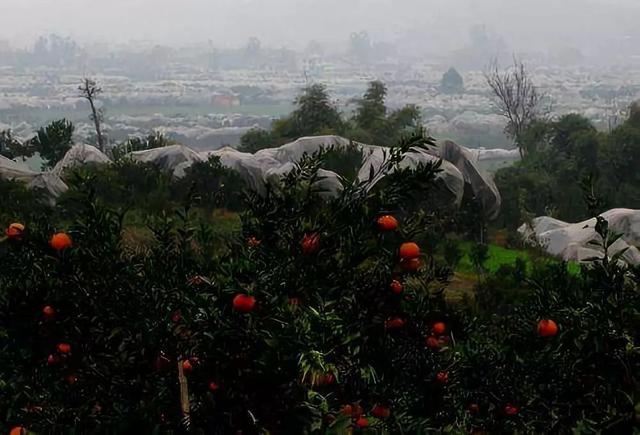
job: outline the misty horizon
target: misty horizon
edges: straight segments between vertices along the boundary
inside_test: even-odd
[[[355,0],[347,3],[334,0],[320,2],[309,0],[272,0],[268,2],[219,0],[212,3],[204,0],[177,1],[173,0],[114,0],[107,2],[88,0],[2,0],[0,9],[5,22],[0,30],[0,40],[8,41],[12,48],[28,48],[40,35],[54,33],[73,38],[82,44],[103,43],[116,44],[144,42],[175,47],[208,42],[218,47],[230,48],[244,45],[249,38],[256,37],[266,46],[304,49],[312,40],[330,46],[343,45],[353,32],[366,31],[373,42],[410,43],[410,49],[424,53],[443,53],[460,48],[469,40],[470,28],[483,26],[506,42],[512,51],[544,51],[568,47],[594,53],[613,43],[637,40],[640,36],[637,22],[640,17],[640,3],[633,0],[567,0],[560,4],[551,0],[510,2],[503,0],[489,0],[479,4],[470,0],[427,0]]]

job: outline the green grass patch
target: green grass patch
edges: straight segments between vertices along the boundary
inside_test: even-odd
[[[487,272],[494,273],[498,271],[502,265],[508,265],[513,266],[518,258],[523,259],[526,263],[529,270],[532,266],[533,262],[542,260],[549,261],[560,261],[551,257],[541,256],[540,253],[525,249],[520,250],[506,248],[492,244],[489,246],[488,259],[484,265]],[[470,255],[473,244],[472,242],[463,242],[460,246],[463,256],[458,266],[456,271],[464,275],[476,273],[471,259]],[[568,262],[568,269],[571,274],[576,275],[580,273],[580,265],[575,262]]]

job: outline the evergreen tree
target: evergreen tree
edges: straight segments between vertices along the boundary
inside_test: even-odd
[[[385,100],[387,93],[387,89],[383,82],[377,81],[369,82],[369,86],[363,97],[359,102],[354,119],[356,126],[366,131],[370,131],[373,133],[376,129],[380,129],[386,120],[387,109],[385,105]]]
[[[303,92],[295,101],[297,107],[291,115],[292,132],[295,138],[302,136],[314,135],[332,132],[337,133],[342,130],[343,124],[340,113],[334,104],[330,99],[325,85],[319,84],[315,84],[305,87]]]
[[[448,71],[443,74],[440,85],[440,90],[444,93],[449,94],[460,93],[464,91],[464,84],[463,79],[456,69],[452,67]]]
[[[54,121],[46,126],[39,129],[35,137],[31,139],[30,144],[34,151],[39,152],[41,157],[46,161],[43,164],[47,167],[51,168],[60,160],[61,160],[73,144],[73,135],[75,128],[73,124],[65,119]]]
[[[363,142],[387,146],[397,143],[403,135],[419,127],[421,118],[419,109],[413,105],[408,105],[390,113],[385,104],[387,89],[381,81],[372,81],[362,99],[359,100],[352,123],[354,128],[348,132],[349,138]]]
[[[239,151],[250,153],[254,153],[259,150],[275,146],[271,132],[262,129],[252,128],[241,137],[240,145],[238,148]]]

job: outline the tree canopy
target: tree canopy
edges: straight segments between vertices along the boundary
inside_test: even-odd
[[[444,93],[449,94],[460,93],[464,91],[464,85],[463,78],[455,68],[451,67],[448,71],[443,74],[440,85],[440,90]]]
[[[64,119],[54,121],[47,125],[40,128],[32,138],[22,142],[12,135],[10,131],[4,131],[0,132],[0,155],[13,159],[17,157],[30,157],[37,153],[42,157],[44,168],[52,168],[67,152],[73,144],[73,135],[76,127],[69,121]]]
[[[627,121],[609,133],[598,132],[588,119],[576,114],[568,114],[555,121],[538,121],[531,124],[522,134],[522,145],[528,150],[522,160],[512,167],[499,170],[496,174],[496,181],[503,197],[502,218],[507,226],[514,228],[523,222],[523,213],[531,213],[536,216],[549,215],[567,221],[578,221],[591,217],[583,200],[584,183],[588,182],[605,201],[602,208],[613,208],[617,207],[640,208],[640,128],[632,114]]]
[[[333,134],[345,136],[349,139],[373,144],[389,146],[397,142],[400,138],[420,125],[421,117],[419,108],[413,105],[407,105],[392,111],[386,106],[387,86],[379,81],[374,81],[369,84],[362,98],[357,100],[353,116],[349,119],[343,115],[332,101],[325,85],[315,84],[305,87],[295,101],[295,110],[288,116],[274,121],[270,130],[253,129],[244,134],[238,150],[253,153],[261,149],[278,146],[304,136]]]

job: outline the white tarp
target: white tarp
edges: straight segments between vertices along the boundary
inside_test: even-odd
[[[68,189],[65,183],[61,180],[59,176],[51,172],[39,172],[33,171],[21,164],[6,158],[0,155],[0,179],[7,180],[14,180],[26,183],[28,188],[34,188],[43,189],[49,196],[53,198],[57,197]]]
[[[536,218],[532,221],[532,227],[527,224],[522,225],[518,230],[525,240],[534,242],[545,249],[550,254],[568,261],[584,261],[589,258],[602,257],[603,251],[589,242],[594,241],[601,241],[595,230],[596,218],[577,223],[567,223],[545,216]],[[627,248],[622,260],[633,265],[640,265],[640,210],[624,209],[612,209],[600,215],[609,222],[609,228],[613,231],[623,235],[611,248],[610,255]]]
[[[204,157],[190,148],[183,145],[169,145],[171,146],[133,152],[126,155],[134,161],[142,163],[151,163],[162,169],[173,172],[179,167],[178,175],[184,171],[185,167],[196,162],[204,160]]]
[[[83,144],[78,144],[73,146],[55,166],[52,172],[57,175],[61,175],[66,170],[72,168],[89,164],[94,164],[98,165],[111,163],[111,160],[103,153],[94,146]]]
[[[291,170],[304,154],[310,155],[328,147],[344,148],[350,146],[354,146],[363,151],[363,159],[358,175],[359,180],[368,178],[371,166],[378,169],[383,160],[384,147],[362,144],[337,136],[318,136],[316,137],[304,137],[279,147],[261,150],[253,154],[240,152],[232,148],[227,147],[213,151],[199,152],[182,145],[173,145],[165,147],[129,153],[128,157],[135,161],[143,163],[151,163],[162,169],[170,171],[175,177],[182,177],[190,166],[197,162],[202,162],[213,156],[218,156],[223,165],[238,172],[250,187],[260,192],[264,191],[266,183],[272,183]],[[496,215],[500,206],[500,196],[491,178],[480,171],[474,162],[474,156],[470,151],[451,142],[447,142],[440,147],[431,147],[427,150],[420,149],[406,155],[400,166],[414,168],[420,164],[443,160],[438,180],[451,195],[455,203],[459,203],[463,197],[465,183],[470,184],[474,193],[479,197],[490,217]],[[94,147],[86,145],[76,145],[62,159],[51,174],[43,174],[31,171],[20,166],[15,162],[5,159],[0,166],[4,178],[22,179],[26,182],[42,185],[55,196],[66,188],[58,176],[66,168],[84,164],[106,164],[111,160]],[[341,175],[322,169],[318,186],[325,190],[325,195],[335,194],[342,189]]]
[[[283,174],[289,171],[292,163],[298,162],[304,154],[310,155],[327,147],[345,148],[352,145],[363,151],[363,161],[357,177],[362,180],[368,178],[371,166],[376,170],[382,163],[385,148],[351,141],[342,137],[330,135],[326,136],[304,137],[279,147],[260,150],[254,154],[244,153],[228,147],[218,150],[201,153],[204,159],[212,155],[220,157],[222,164],[239,172],[252,188],[261,191],[265,182],[273,182],[276,174]],[[417,150],[406,155],[400,166],[414,168],[421,163],[435,162],[443,157],[442,171],[437,177],[453,196],[454,202],[459,203],[463,197],[465,181],[470,184],[475,194],[481,199],[489,217],[493,217],[498,213],[500,205],[500,196],[491,178],[479,170],[473,161],[473,156],[467,149],[448,141],[441,147],[431,147],[427,150]],[[326,172],[325,187],[336,191],[341,187],[339,174]],[[330,184],[326,179],[331,179]],[[380,174],[380,178],[386,174]]]
[[[472,153],[466,148],[460,146],[450,141],[445,141],[439,148],[439,154],[444,160],[453,164],[462,174],[466,183],[470,185],[474,195],[479,201],[487,218],[494,219],[499,215],[501,204],[501,196],[499,191],[492,178],[488,175],[482,172],[475,162]]]

